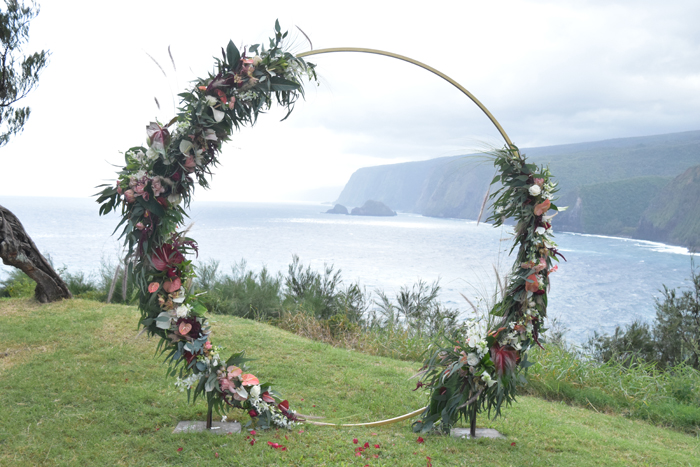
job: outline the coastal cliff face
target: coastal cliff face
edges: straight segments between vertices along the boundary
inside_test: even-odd
[[[674,179],[654,198],[644,213],[635,236],[639,238],[687,246],[696,252],[700,246],[700,165],[690,168]]]
[[[662,221],[663,203],[680,198],[680,194],[665,194],[682,183],[673,179],[692,167],[700,164],[700,131],[527,149],[521,149],[531,162],[548,165],[560,187],[558,206],[570,206],[556,218],[556,229],[564,231],[633,237],[679,244],[687,246],[699,243],[700,233],[694,230],[692,219],[682,221]],[[359,206],[369,199],[378,200],[400,211],[416,213],[428,216],[476,219],[494,174],[494,167],[484,156],[472,155],[441,158],[423,161],[364,168],[354,173],[336,202],[349,206]],[[680,210],[674,213],[680,219],[687,219],[691,214]],[[670,228],[672,222],[677,222],[677,227]],[[684,198],[687,205],[693,200]],[[485,210],[482,220],[489,214]]]

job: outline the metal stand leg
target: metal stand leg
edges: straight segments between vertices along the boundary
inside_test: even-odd
[[[213,407],[210,406],[208,409],[206,425],[206,429],[209,430],[211,430],[212,426],[212,420],[213,416],[212,411],[213,413]]]
[[[470,436],[473,440],[476,436],[476,427],[477,407],[477,403],[476,401],[472,403],[471,411],[472,411],[470,423]]]

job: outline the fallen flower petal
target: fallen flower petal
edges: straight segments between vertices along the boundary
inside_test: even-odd
[[[180,447],[177,449],[177,452],[181,452],[183,449],[184,448]]]
[[[353,441],[354,444],[358,444],[358,442],[359,442],[357,438],[354,438]]]
[[[419,443],[419,444],[424,442],[424,439],[423,438],[419,436],[417,439],[417,443]]]
[[[378,449],[380,448],[380,445],[378,444],[374,444],[374,447]]]
[[[251,430],[250,433],[251,435],[255,435],[257,434],[255,430]]]
[[[370,446],[368,442],[367,441],[364,445],[364,448],[369,448]]]
[[[219,459],[217,458],[219,458],[219,454],[217,451],[215,454],[215,458]]]
[[[511,446],[515,446],[516,444],[517,443],[513,442],[512,441]]]

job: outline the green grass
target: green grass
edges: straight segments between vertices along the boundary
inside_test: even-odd
[[[156,341],[136,336],[137,309],[131,307],[78,300],[40,306],[27,299],[0,299],[0,465],[204,465],[425,466],[429,456],[433,465],[700,465],[700,442],[697,437],[636,421],[530,397],[521,397],[518,403],[504,411],[504,417],[492,422],[482,415],[479,425],[496,428],[509,439],[469,441],[429,435],[421,445],[407,422],[376,428],[338,428],[302,426],[293,430],[257,433],[255,446],[244,435],[171,434],[178,420],[204,419],[206,408],[203,402],[193,406],[164,377],[165,369],[153,355]],[[265,324],[227,316],[213,316],[214,342],[226,345],[231,352],[244,348],[258,360],[252,362],[253,372],[263,380],[271,380],[300,413],[323,416],[332,421],[355,423],[389,418],[416,409],[425,402],[425,394],[411,391],[416,383],[407,379],[418,368],[415,363],[370,356],[306,339]],[[356,457],[353,439],[380,445]],[[288,451],[273,450],[266,441],[281,443]],[[232,416],[246,422],[246,415],[234,412]]]

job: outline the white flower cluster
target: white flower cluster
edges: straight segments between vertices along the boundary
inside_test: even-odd
[[[196,385],[202,375],[191,374],[191,375],[183,379],[178,377],[175,382],[174,385],[179,388],[179,392],[183,392],[187,389],[191,389],[195,385]]]
[[[465,337],[465,343],[470,347],[474,349],[474,352],[468,355],[468,364],[471,366],[475,366],[481,360],[488,350],[488,345],[486,341],[486,333],[487,331],[483,321],[474,319],[475,320],[466,320],[463,325],[465,329],[464,333]],[[475,364],[470,363],[476,358],[478,358]]]

